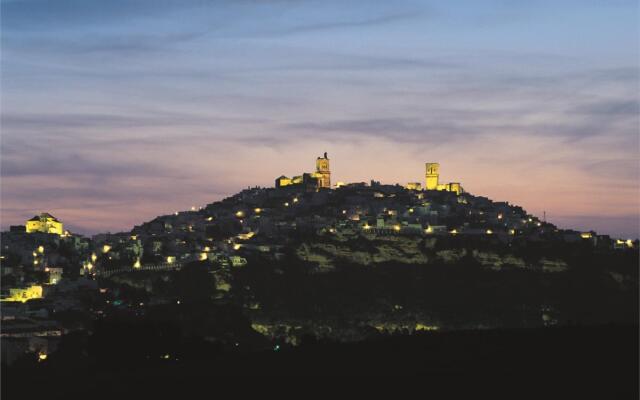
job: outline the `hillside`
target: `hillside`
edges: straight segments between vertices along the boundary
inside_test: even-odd
[[[212,266],[218,287],[218,298],[241,306],[257,331],[271,337],[279,337],[295,342],[304,334],[350,338],[365,337],[370,329],[380,332],[450,329],[545,326],[578,323],[637,322],[638,260],[637,243],[616,240],[596,233],[562,230],[514,205],[468,194],[414,190],[374,183],[370,185],[356,184],[334,190],[306,191],[253,188],[198,210],[160,217],[135,229],[130,233],[142,239],[148,255],[149,242],[153,244],[157,261],[173,256],[186,262],[202,259],[201,264]]]
[[[131,313],[141,319],[158,307],[211,301],[212,307],[231,306],[244,322],[223,334],[225,341],[234,341],[246,329],[270,339],[295,344],[308,335],[346,341],[362,340],[372,335],[437,330],[549,327],[578,324],[638,323],[638,242],[615,239],[595,232],[564,231],[515,205],[465,193],[416,190],[374,182],[346,185],[336,189],[308,190],[304,187],[249,188],[221,201],[187,211],[158,217],[127,232],[95,235],[91,240],[73,235],[3,233],[4,285],[45,281],[43,299],[33,299],[31,308],[52,314],[63,308],[80,314],[63,323],[90,327],[92,319]],[[168,313],[181,320],[179,310]],[[53,281],[54,270],[63,273]]]

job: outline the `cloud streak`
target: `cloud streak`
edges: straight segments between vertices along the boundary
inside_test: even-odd
[[[272,185],[274,176],[312,170],[314,157],[327,150],[332,158],[336,180],[363,181],[374,178],[390,183],[420,180],[424,161],[440,161],[447,179],[460,181],[472,192],[558,215],[612,218],[637,214],[638,127],[639,123],[637,37],[628,33],[637,28],[628,4],[573,6],[549,3],[550,14],[537,5],[499,4],[498,10],[477,2],[421,4],[409,1],[388,3],[289,1],[123,1],[26,0],[2,2],[2,98],[1,175],[3,228],[45,209],[88,232],[126,229],[156,215],[214,201],[250,185]]]

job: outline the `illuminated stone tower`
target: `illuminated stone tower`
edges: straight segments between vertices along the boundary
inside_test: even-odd
[[[316,173],[313,175],[318,178],[318,188],[331,188],[331,179],[330,166],[328,157],[325,151],[324,157],[318,157],[316,163]]]
[[[425,177],[426,181],[426,187],[425,185],[426,190],[438,190],[439,180],[439,163],[426,163],[426,173]]]

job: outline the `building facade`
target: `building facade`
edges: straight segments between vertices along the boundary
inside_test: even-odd
[[[26,221],[25,227],[27,233],[39,232],[44,233],[50,233],[60,235],[62,235],[64,231],[63,228],[63,223],[58,220],[49,213],[42,213],[38,216],[36,216]]]
[[[318,188],[331,188],[331,183],[330,162],[328,158],[326,151],[323,157],[318,157],[316,161],[316,172],[312,175],[318,179]]]
[[[331,188],[331,176],[329,160],[326,151],[323,157],[318,157],[316,161],[316,171],[312,173],[304,173],[301,175],[290,178],[283,175],[275,179],[275,188],[284,188],[290,186],[302,187],[303,186],[307,189]]]
[[[426,163],[425,186],[425,190],[438,190],[439,180],[439,163]]]
[[[425,189],[430,190],[445,191],[454,192],[459,195],[459,194],[463,193],[463,188],[459,182],[452,182],[444,184],[439,184],[439,163],[425,163],[426,170],[425,175]]]

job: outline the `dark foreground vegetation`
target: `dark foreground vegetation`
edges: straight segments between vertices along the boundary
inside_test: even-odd
[[[436,387],[453,391],[464,390],[481,394],[512,387],[522,394],[534,391],[545,394],[545,398],[585,395],[614,399],[638,397],[638,327],[632,325],[582,326],[531,329],[439,332],[428,332],[411,335],[380,336],[356,343],[339,343],[308,338],[297,348],[271,342],[255,342],[251,351],[197,339],[183,340],[171,336],[170,329],[157,328],[143,340],[146,332],[131,330],[114,334],[124,326],[100,326],[89,340],[88,351],[76,344],[82,342],[79,337],[62,344],[58,355],[43,362],[23,362],[2,369],[2,399],[25,398],[91,398],[95,397],[130,398],[140,395],[146,398],[160,394],[198,392],[207,388],[217,390],[229,384],[228,375],[242,378],[247,384],[254,381],[256,376],[272,377],[286,386],[293,376],[311,377],[368,375],[418,377],[425,393]],[[162,355],[157,351],[170,345],[173,354]],[[116,335],[109,340],[100,336],[107,333]]]

